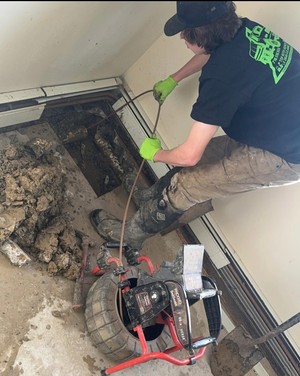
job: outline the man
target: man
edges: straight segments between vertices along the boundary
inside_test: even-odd
[[[133,196],[140,207],[132,219],[126,222],[123,241],[134,248],[141,249],[145,240],[168,227],[182,215],[187,209],[200,202],[218,197],[224,197],[257,189],[295,183],[300,179],[300,55],[295,49],[265,27],[246,18],[237,17],[235,3],[228,1],[177,1],[177,13],[165,25],[164,32],[168,37],[180,33],[180,37],[195,55],[184,67],[164,80],[154,85],[154,97],[161,105],[182,79],[202,70],[199,87],[199,95],[192,109],[191,117],[195,121],[185,142],[170,150],[163,150],[159,140],[155,137],[145,139],[140,149],[140,154],[144,159],[176,166],[153,186],[141,193],[136,190]],[[120,240],[121,221],[100,209],[92,211],[90,218],[93,225],[100,235],[110,241]],[[213,137],[221,126],[226,135],[218,137]]]

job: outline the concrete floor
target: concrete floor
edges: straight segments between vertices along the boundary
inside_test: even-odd
[[[46,272],[46,267],[38,262],[19,268],[12,265],[4,255],[0,254],[0,286],[1,290],[0,301],[1,310],[0,319],[0,374],[4,376],[83,376],[100,375],[100,370],[113,365],[93,344],[87,332],[83,310],[73,311],[72,306],[74,283],[63,277],[49,277]],[[121,187],[98,198],[89,184],[66,150],[62,155],[62,162],[67,172],[67,185],[70,202],[62,209],[74,217],[74,228],[86,233],[96,241],[97,245],[89,250],[86,281],[84,291],[85,296],[91,285],[96,279],[91,272],[96,265],[96,256],[103,241],[92,228],[88,218],[90,211],[96,208],[102,208],[122,219],[127,201],[127,196]],[[212,348],[208,347],[204,356],[193,366],[176,366],[163,360],[155,360],[115,373],[121,375],[140,375],[153,373],[168,376],[198,375],[208,376],[212,375],[209,364]],[[183,243],[175,231],[162,237],[160,233],[147,241],[141,253],[150,257],[154,263],[160,264],[163,260],[171,261]],[[22,134],[17,131],[12,132],[24,141],[37,136],[49,139],[55,144],[61,144],[49,125],[45,124],[22,129]],[[195,336],[206,335],[208,330],[202,302],[198,302],[191,309],[193,332]],[[130,204],[128,218],[133,215],[135,208]],[[175,356],[181,357],[186,356],[186,352],[182,351]],[[1,135],[3,141],[11,132]],[[223,330],[220,339],[227,333]],[[247,376],[254,375],[252,371]]]

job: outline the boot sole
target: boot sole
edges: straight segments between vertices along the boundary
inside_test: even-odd
[[[101,237],[107,241],[110,241],[115,242],[119,241],[118,239],[111,236],[105,231],[101,231],[99,228],[102,221],[99,220],[98,214],[101,212],[105,212],[105,210],[101,209],[97,209],[93,211],[92,211],[89,216],[90,222],[95,230]],[[107,221],[111,220],[114,221],[117,219],[113,218],[109,218],[109,217],[108,213],[107,216],[105,220]]]
[[[98,213],[102,210],[97,209],[97,210],[92,211],[89,216],[90,222],[92,225],[94,229],[98,234],[99,235],[105,239],[104,234],[101,233],[97,226],[96,222],[97,222],[99,221],[95,220],[95,215],[96,211]],[[100,223],[101,222],[97,223],[100,224]]]

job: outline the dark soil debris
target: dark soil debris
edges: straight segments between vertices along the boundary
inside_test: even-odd
[[[65,176],[58,157],[54,155],[51,142],[37,138],[24,145],[14,143],[7,145],[0,155],[0,240],[1,244],[11,238],[18,246],[32,258],[42,262],[48,264],[48,274],[53,275],[61,274],[70,279],[74,280],[79,277],[82,256],[82,252],[77,244],[77,240],[71,219],[65,216],[61,211],[62,204],[67,199],[64,194],[65,188]]]

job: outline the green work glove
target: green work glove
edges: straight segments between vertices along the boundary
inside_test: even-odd
[[[140,148],[140,155],[145,159],[150,160],[155,163],[153,159],[155,157],[154,156],[158,150],[162,149],[160,140],[158,139],[157,139],[155,134],[153,134],[152,138],[146,138],[143,142]]]
[[[154,98],[158,101],[160,105],[162,105],[167,96],[171,93],[178,84],[170,75],[168,78],[162,81],[157,82],[154,86],[153,89],[153,94]]]

